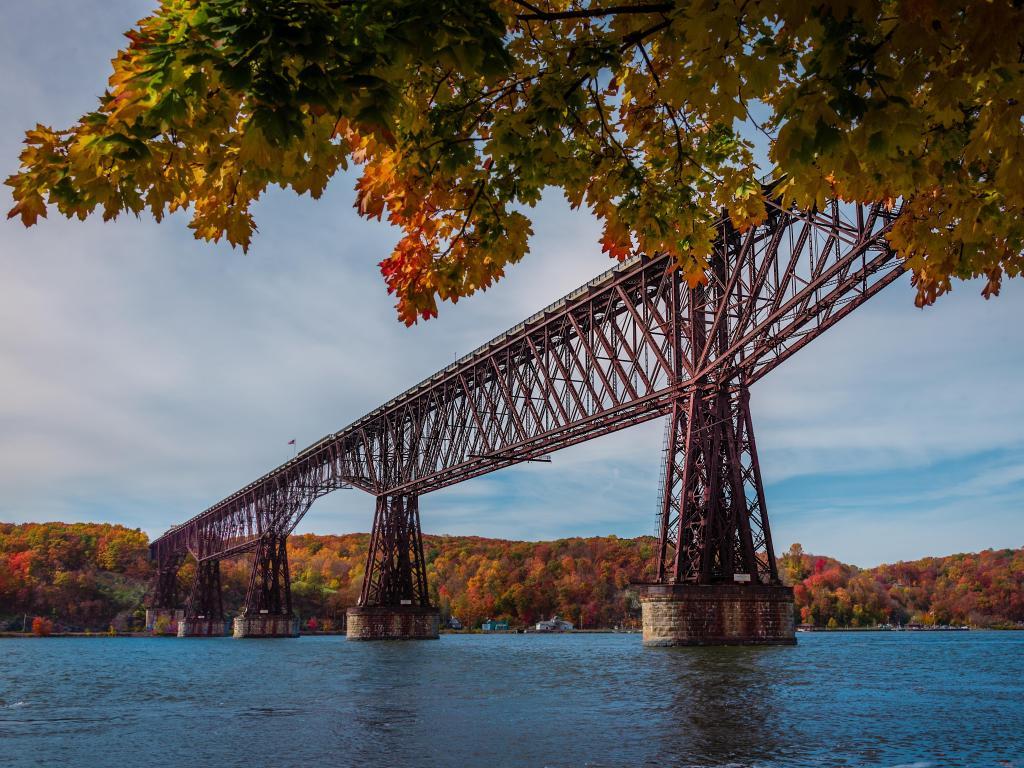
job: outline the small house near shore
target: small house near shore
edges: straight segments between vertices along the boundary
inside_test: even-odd
[[[509,630],[509,625],[508,621],[496,620],[489,618],[483,622],[481,626],[482,631],[488,632],[493,631],[505,631]]]
[[[541,632],[565,632],[574,630],[574,625],[570,622],[560,619],[557,615],[548,620],[544,620],[537,623],[535,627],[536,631]]]

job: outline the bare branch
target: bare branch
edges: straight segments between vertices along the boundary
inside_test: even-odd
[[[614,15],[666,13],[675,9],[675,3],[652,3],[633,5],[620,5],[597,8],[549,12],[542,11],[520,0],[515,0],[518,4],[531,8],[531,12],[517,15],[518,20],[550,21],[589,18],[597,18]]]

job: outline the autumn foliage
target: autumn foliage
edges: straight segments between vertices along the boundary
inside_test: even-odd
[[[741,231],[767,217],[760,178],[768,172],[783,205],[821,206],[828,197],[899,207],[889,241],[913,273],[921,305],[950,289],[952,278],[984,277],[986,296],[997,293],[1003,276],[1020,274],[1024,247],[1024,6],[1014,0],[768,0],[732,1],[400,0],[167,0],[129,31],[97,108],[66,130],[39,125],[27,132],[20,171],[8,179],[16,202],[10,214],[31,225],[53,208],[69,218],[149,211],[156,219],[189,208],[195,237],[248,247],[256,227],[251,206],[274,184],[318,198],[336,171],[358,164],[355,203],[362,216],[389,221],[399,240],[380,268],[404,322],[437,313],[437,300],[454,300],[490,285],[527,252],[531,229],[528,213],[547,188],[559,189],[573,207],[590,210],[602,225],[601,247],[615,259],[638,252],[670,254],[691,282],[702,281],[723,211]],[[768,167],[757,164],[755,142],[767,149]]]
[[[32,622],[32,633],[37,636],[44,637],[49,636],[53,630],[53,624],[51,620],[46,618],[36,616]]]
[[[970,624],[978,626],[1005,625],[1024,622],[1024,549],[987,550],[973,554],[960,554],[862,569],[825,557],[806,554],[797,543],[779,560],[784,578],[794,586],[796,604],[802,622],[818,626],[871,626],[879,623]]]
[[[34,523],[18,525],[0,523],[0,626],[5,618],[20,629],[22,614],[56,618],[62,625],[78,628],[106,629],[119,613],[130,613],[140,605],[152,570],[148,558],[148,537],[142,532],[118,526],[95,524]]]
[[[524,626],[557,614],[587,628],[633,625],[639,618],[639,603],[630,583],[651,579],[655,542],[652,538],[623,539],[615,537],[573,538],[547,542],[519,542],[475,537],[427,535],[423,538],[431,598],[445,616],[453,615],[472,628],[488,617],[508,620],[512,626]],[[794,586],[799,621],[822,626],[869,626],[879,623],[967,623],[982,626],[1024,623],[1024,549],[989,550],[862,569],[823,556],[809,555],[796,544],[779,559],[783,578]],[[153,572],[147,555],[145,534],[115,525],[47,523],[18,525],[0,524],[0,628],[20,629],[25,613],[63,628],[106,630],[116,616],[139,610]],[[356,603],[364,571],[368,534],[324,536],[292,535],[288,547],[294,607],[308,629],[328,630],[340,625],[346,608]],[[234,612],[242,603],[250,574],[247,557],[221,563],[225,608]],[[194,575],[194,564],[188,561],[180,571],[181,593],[185,595]]]
[[[446,615],[456,615],[466,626],[478,626],[486,617],[505,618],[516,625],[526,625],[557,614],[589,627],[607,627],[624,624],[639,615],[635,594],[628,589],[631,581],[652,576],[653,540],[606,537],[564,539],[551,542],[519,542],[472,537],[424,536],[424,547],[431,601]],[[288,550],[294,603],[302,615],[339,620],[347,607],[356,604],[364,572],[368,537],[365,533],[336,536],[299,535],[290,537]],[[248,574],[248,563],[240,561],[222,566],[228,601],[241,601]]]

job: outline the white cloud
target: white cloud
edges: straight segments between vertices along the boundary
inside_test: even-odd
[[[1024,325],[1023,285],[1010,281],[999,300],[982,301],[977,284],[962,284],[932,307],[919,311],[912,306],[912,290],[904,278],[760,382],[752,397],[766,478],[772,482],[804,473],[878,470],[895,466],[922,466],[946,457],[1023,445],[1024,401],[1014,395],[1024,374],[1024,359],[1019,355],[1020,330]]]
[[[318,203],[276,191],[256,209],[261,228],[250,255],[193,241],[180,216],[161,225],[129,219],[106,225],[50,219],[28,232],[12,221],[0,228],[0,519],[101,519],[139,525],[153,534],[210,504],[288,457],[288,439],[305,444],[341,427],[600,272],[611,264],[599,253],[595,223],[550,194],[535,213],[534,253],[491,290],[443,310],[440,318],[409,330],[398,324],[375,263],[388,253],[395,237],[385,225],[360,220],[352,210],[351,177],[342,177]],[[1019,397],[1022,285],[1009,285],[1002,299],[984,303],[973,286],[963,286],[933,309],[914,310],[910,289],[901,281],[759,383],[752,398],[770,505],[779,484],[836,472],[864,476],[899,465],[911,474],[944,459],[1019,447],[1024,408]],[[561,452],[552,463],[512,469],[431,495],[422,504],[426,530],[533,538],[579,534],[653,532],[662,426],[650,423]],[[94,104],[121,31],[150,9],[151,2],[81,2],[70,15],[66,3],[50,1],[10,9],[1,30],[0,157],[13,169],[22,130],[38,121],[65,125]],[[965,539],[997,545],[1007,506],[1020,498],[992,492],[978,475],[972,495],[949,489],[954,498],[972,502],[975,520],[968,527],[952,513],[926,537],[913,534],[914,519],[884,517],[896,494],[866,497],[854,512],[825,498],[817,520],[783,502],[772,511],[779,546],[797,538],[862,561],[874,558],[875,542],[849,533],[860,515],[889,527],[893,552],[912,552],[923,541],[942,551]],[[354,491],[334,494],[313,507],[300,529],[327,533],[367,529],[373,500]]]

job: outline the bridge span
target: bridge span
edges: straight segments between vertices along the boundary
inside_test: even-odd
[[[664,256],[635,257],[606,272],[339,431],[329,434],[285,463],[159,537],[150,545],[158,570],[153,597],[153,613],[178,610],[177,571],[187,554],[198,560],[197,575],[179,623],[179,634],[223,634],[219,561],[252,552],[252,573],[242,615],[235,620],[236,636],[282,636],[294,633],[285,540],[317,498],[340,488],[358,488],[377,498],[360,604],[349,610],[349,638],[437,637],[438,617],[430,604],[420,530],[420,495],[651,419],[668,416],[656,584],[640,585],[647,644],[793,641],[792,593],[778,579],[748,402],[750,386],[901,275],[903,268],[884,239],[895,215],[880,205],[855,205],[831,201],[817,210],[797,210],[768,199],[769,217],[763,224],[739,233],[722,217],[706,284],[690,287]]]

